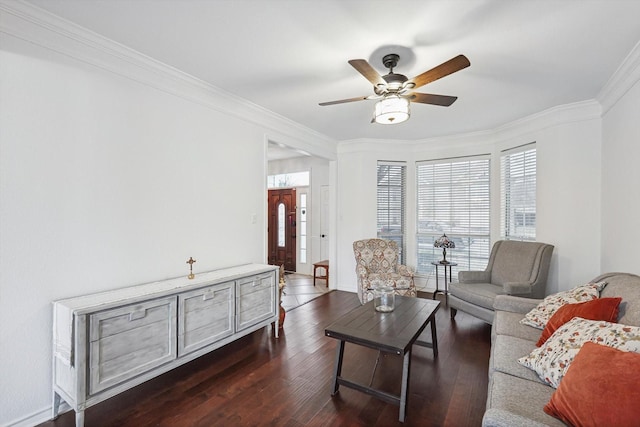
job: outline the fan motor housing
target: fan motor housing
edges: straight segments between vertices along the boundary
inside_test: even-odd
[[[400,57],[396,54],[388,54],[383,57],[382,61],[384,66],[389,69],[389,73],[381,77],[386,81],[386,86],[379,85],[374,87],[374,91],[378,96],[386,93],[393,93],[397,92],[402,88],[404,83],[408,81],[408,79],[405,75],[394,73],[392,68],[396,67]]]
[[[378,95],[391,92],[392,93],[398,92],[399,90],[403,88],[403,84],[409,79],[402,74],[390,73],[381,77],[388,83],[384,86],[382,85],[374,86],[374,92]]]

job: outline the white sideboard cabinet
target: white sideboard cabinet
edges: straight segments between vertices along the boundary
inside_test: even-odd
[[[279,317],[278,266],[248,264],[199,274],[193,280],[183,277],[56,301],[53,304],[53,419],[57,417],[63,400],[76,412],[76,427],[83,427],[85,409],[272,323],[277,338]]]

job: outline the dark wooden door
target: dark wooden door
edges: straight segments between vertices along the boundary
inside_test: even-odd
[[[283,189],[281,190],[269,190],[268,195],[268,245],[269,257],[268,262],[272,265],[284,265],[285,271],[296,271],[296,189]]]

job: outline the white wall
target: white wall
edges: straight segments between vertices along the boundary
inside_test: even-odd
[[[621,99],[606,112],[603,119],[603,134],[602,167],[603,174],[602,195],[602,248],[601,255],[603,271],[620,271],[640,274],[640,122],[639,118],[640,108],[640,80],[636,82]]]
[[[338,288],[356,292],[355,265],[351,245],[354,240],[376,236],[376,183],[375,176],[377,160],[403,160],[407,162],[407,217],[408,229],[415,230],[415,161],[485,154],[491,154],[492,241],[499,239],[499,159],[501,150],[535,141],[537,145],[537,173],[538,209],[537,240],[556,245],[549,280],[549,292],[566,289],[589,280],[599,274],[600,194],[600,109],[598,103],[590,102],[555,108],[494,131],[418,142],[395,142],[355,141],[340,144],[338,155]],[[408,264],[415,268],[415,232],[409,230],[407,239]]]
[[[542,132],[538,140],[537,163],[538,167],[537,230],[537,240],[555,244],[553,259],[550,272],[549,293],[567,289],[586,282],[602,273],[599,260],[600,252],[599,236],[600,232],[600,185],[601,179],[600,160],[601,144],[600,139],[601,131],[600,118],[595,118],[560,125]]]
[[[214,89],[98,37],[75,28],[56,29],[57,21],[40,26],[39,16],[29,21],[0,9],[4,16],[0,24],[0,207],[0,425],[33,425],[51,417],[51,301],[188,274],[187,258],[195,257],[194,273],[250,262],[266,262],[266,144],[269,137],[297,141],[308,152],[314,146],[322,147],[314,154],[335,155],[335,143],[250,106],[243,107],[215,97]],[[229,112],[220,109],[218,104],[227,105]]]
[[[365,151],[353,152],[345,152],[339,147],[337,166],[336,198],[337,202],[336,223],[336,259],[332,268],[332,274],[335,279],[337,289],[356,292],[355,262],[352,247],[354,241],[364,238],[375,237],[377,232],[376,187],[376,157],[373,153]]]
[[[195,272],[250,262],[264,262],[263,246],[251,243],[263,241],[263,211],[265,171],[263,154],[264,132],[196,105],[139,84],[66,61],[3,36],[2,65],[2,103],[11,107],[0,111],[2,126],[0,172],[2,217],[1,288],[2,343],[5,350],[0,368],[2,380],[2,424],[47,405],[50,400],[51,300],[187,274],[186,259],[196,258]],[[21,50],[20,55],[7,51],[7,44]],[[259,216],[256,225],[249,222],[252,214]]]

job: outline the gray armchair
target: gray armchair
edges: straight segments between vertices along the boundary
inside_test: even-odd
[[[458,283],[452,283],[449,288],[449,305],[451,312],[451,319],[455,318],[457,310],[462,310],[492,325],[494,313],[493,303],[496,296],[505,294],[531,298],[544,298],[551,257],[554,247],[548,244],[536,242],[506,241],[497,241],[492,248],[487,268],[483,271],[460,271],[458,277]]]

